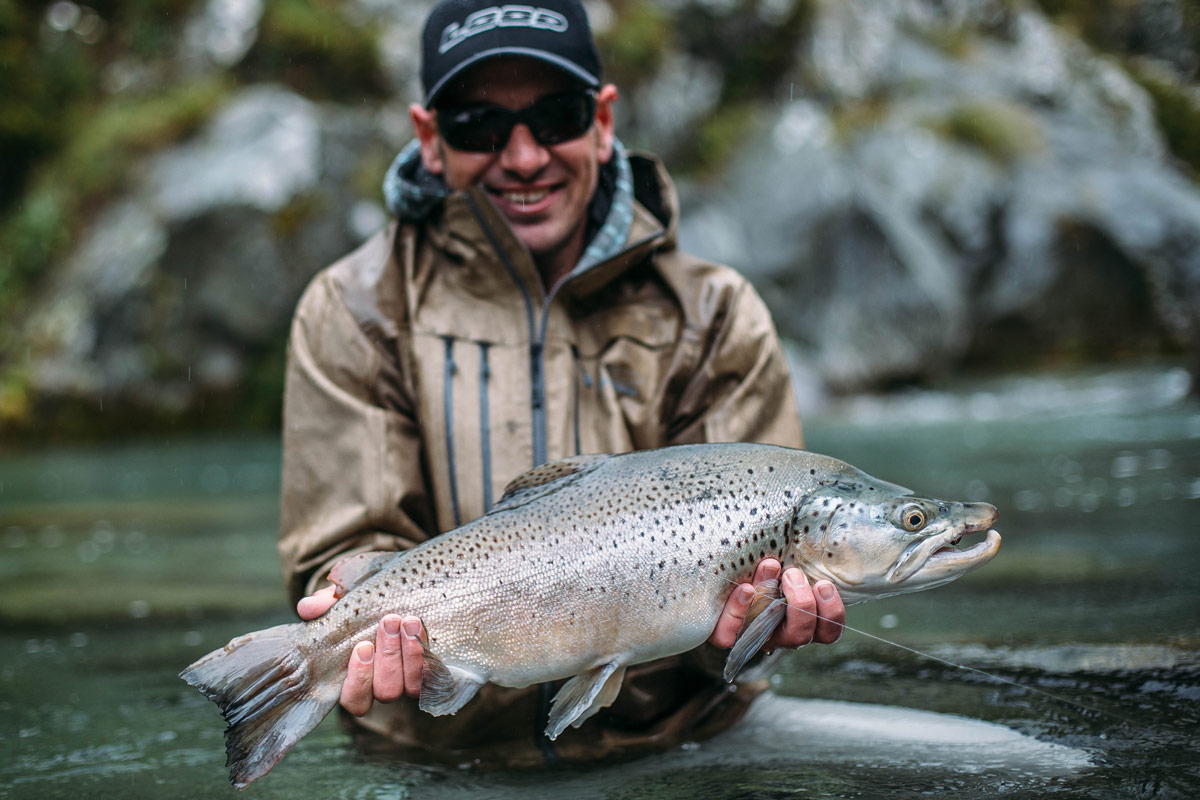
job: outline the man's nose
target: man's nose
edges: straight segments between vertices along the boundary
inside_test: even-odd
[[[548,149],[536,141],[527,125],[520,123],[514,126],[508,141],[501,154],[500,163],[505,170],[524,179],[532,179],[549,161],[551,156]]]

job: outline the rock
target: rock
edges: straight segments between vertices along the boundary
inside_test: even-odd
[[[153,204],[171,221],[186,219],[215,206],[244,206],[268,213],[278,211],[300,193],[314,188],[320,174],[320,121],[315,105],[288,90],[267,85],[246,89],[225,106],[197,140],[159,155],[149,164],[149,181]]]
[[[280,355],[291,313],[302,289],[319,268],[346,253],[387,221],[379,205],[359,196],[354,183],[365,156],[383,165],[395,148],[372,113],[319,106],[277,86],[253,86],[235,95],[194,139],[148,158],[133,189],[100,212],[54,283],[30,312],[24,338],[30,349],[30,387],[37,397],[109,403],[109,408],[145,406],[172,414],[190,413],[212,399],[238,392],[256,358]]]
[[[201,71],[213,66],[227,68],[238,64],[249,51],[257,39],[258,29],[264,10],[262,0],[207,0],[200,9],[194,12],[186,24],[182,40],[181,61],[193,70]]]
[[[764,115],[718,182],[693,198],[679,233],[684,247],[743,269],[759,284],[783,334],[795,340],[831,389],[850,391],[936,375],[970,358],[994,362],[1062,352],[1100,358],[1168,350],[1181,342],[1200,354],[1197,240],[1200,236],[1200,192],[1170,166],[1148,97],[1123,71],[1028,8],[965,0],[938,4],[905,0],[851,0],[820,6],[811,38],[802,43],[794,85],[801,96]]]

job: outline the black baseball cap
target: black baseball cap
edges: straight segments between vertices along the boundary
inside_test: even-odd
[[[533,0],[536,5],[498,3],[494,0],[445,0],[434,8],[427,19],[423,33],[421,77],[425,94],[425,107],[432,107],[454,77],[481,61],[498,56],[525,56],[554,65],[576,78],[584,85],[593,89],[600,87],[601,65],[585,10],[579,0]]]

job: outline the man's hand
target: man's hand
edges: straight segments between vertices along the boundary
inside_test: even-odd
[[[782,648],[796,648],[811,642],[830,644],[840,637],[845,619],[845,607],[834,585],[828,580],[819,581],[814,588],[800,569],[790,568],[783,575],[782,586],[788,605],[784,621],[762,647],[767,652]],[[751,583],[739,584],[727,601],[708,642],[724,650],[732,647],[742,623],[749,609],[755,586],[765,580],[779,578],[781,567],[779,561],[768,557],[759,563]]]
[[[340,703],[348,711],[357,716],[365,715],[375,701],[392,702],[405,695],[416,698],[420,693],[423,664],[423,652],[422,641],[426,635],[418,617],[402,617],[391,613],[381,619],[374,642],[361,642],[354,648],[342,689]],[[323,615],[336,601],[334,595],[335,587],[330,586],[300,600],[297,605],[297,614],[306,621]]]

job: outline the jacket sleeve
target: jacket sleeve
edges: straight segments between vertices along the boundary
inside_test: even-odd
[[[342,300],[335,280],[327,271],[316,278],[300,301],[291,329],[285,381],[280,534],[278,544],[285,581],[293,601],[319,587],[336,559],[362,551],[406,549],[427,538],[433,527],[423,478],[421,436],[412,411],[408,381],[382,343],[371,340],[362,330]]]
[[[799,448],[803,446],[802,428],[785,357],[768,309],[752,286],[731,270],[721,269],[722,274],[737,276],[731,281],[713,281],[696,303],[701,308],[711,308],[705,328],[695,335],[700,342],[698,361],[676,405],[670,432],[670,444],[713,442],[761,442]]]

